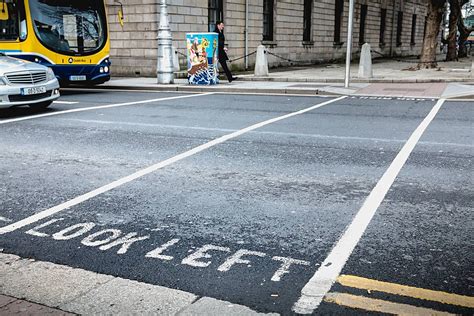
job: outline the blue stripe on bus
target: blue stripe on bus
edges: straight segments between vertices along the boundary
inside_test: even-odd
[[[70,76],[76,76],[85,75],[88,82],[104,82],[110,79],[110,73],[101,73],[99,68],[109,66],[104,63],[97,65],[55,65],[51,66],[51,67],[60,81],[71,82],[75,82],[70,80]]]

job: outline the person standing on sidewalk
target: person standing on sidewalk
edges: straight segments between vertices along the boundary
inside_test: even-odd
[[[238,78],[233,76],[227,65],[227,60],[229,60],[228,56],[227,55],[227,49],[225,46],[225,37],[223,32],[224,28],[224,23],[221,21],[217,21],[216,26],[215,33],[218,33],[218,56],[219,62],[221,65],[224,71],[229,82],[229,83]]]

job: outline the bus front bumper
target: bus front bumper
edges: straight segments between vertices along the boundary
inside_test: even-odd
[[[100,84],[110,80],[109,66],[104,64],[97,65],[53,65],[52,67],[56,76],[59,81],[61,85],[68,85],[72,84],[83,85],[91,85]]]

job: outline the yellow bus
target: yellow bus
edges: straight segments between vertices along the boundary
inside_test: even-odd
[[[75,84],[99,84],[110,80],[110,43],[108,33],[106,12],[104,0],[0,0],[0,51],[11,56],[35,62],[52,68],[56,76],[62,85]]]

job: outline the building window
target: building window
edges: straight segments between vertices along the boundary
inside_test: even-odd
[[[341,30],[343,13],[344,5],[344,0],[336,0],[335,3],[335,14],[334,35],[334,43],[337,44],[341,44]]]
[[[217,21],[223,21],[223,0],[209,0],[208,3],[208,28],[209,32],[213,32],[215,30]]]
[[[266,41],[273,41],[274,17],[274,0],[264,0],[263,3],[263,40]]]
[[[387,9],[381,9],[381,16],[380,25],[379,44],[381,45],[385,45],[385,37],[386,23],[386,19]]]
[[[304,0],[304,5],[303,24],[303,28],[304,26],[303,33],[303,41],[306,42],[310,42],[312,39],[311,35],[312,23],[312,10],[313,0]]]
[[[403,12],[401,11],[398,12],[397,23],[396,41],[396,46],[398,47],[402,45],[402,40],[401,42],[402,35],[403,17]]]
[[[360,17],[359,34],[359,45],[363,45],[365,42],[365,27],[366,23],[367,11],[368,6],[366,5],[361,5]]]
[[[416,28],[417,16],[418,15],[414,14],[412,16],[412,21],[411,38],[411,45],[415,45]]]

